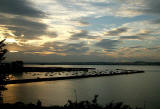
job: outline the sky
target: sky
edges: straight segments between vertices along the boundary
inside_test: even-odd
[[[123,62],[146,61],[150,61],[155,62],[160,61],[160,0],[0,0],[0,40],[6,38],[7,46],[6,47],[9,51],[6,56],[6,61],[10,61],[21,60],[25,62]]]

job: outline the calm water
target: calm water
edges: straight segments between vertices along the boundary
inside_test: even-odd
[[[38,99],[42,101],[44,106],[45,105],[64,105],[67,101],[68,99],[73,100],[75,100],[75,91],[76,89],[76,94],[78,98],[78,101],[85,100],[92,100],[95,94],[99,94],[98,102],[102,105],[104,105],[109,102],[114,101],[116,102],[121,101],[134,107],[139,106],[143,107],[144,103],[146,105],[147,109],[160,109],[160,102],[159,104],[160,98],[160,67],[158,66],[133,66],[129,65],[129,66],[125,65],[119,66],[121,65],[113,65],[115,66],[109,65],[84,65],[66,65],[62,67],[92,67],[96,68],[100,70],[109,69],[114,69],[118,68],[136,70],[145,70],[145,73],[138,74],[124,75],[106,77],[88,78],[85,79],[67,80],[52,81],[46,82],[27,83],[23,84],[15,84],[7,85],[8,90],[3,92],[3,96],[4,102],[6,102],[13,103],[18,101],[22,101],[26,103],[31,103],[29,102],[35,103]],[[41,66],[48,67],[57,66],[55,65],[33,65],[36,66]],[[17,75],[17,77],[24,77],[24,73],[23,75]],[[58,65],[61,66],[63,65]]]

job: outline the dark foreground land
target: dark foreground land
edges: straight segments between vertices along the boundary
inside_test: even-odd
[[[69,100],[68,100],[67,104],[66,104],[63,106],[50,106],[48,107],[42,106],[42,102],[41,101],[37,101],[37,104],[31,104],[33,103],[27,104],[25,104],[21,102],[18,102],[14,104],[10,104],[6,103],[4,104],[0,104],[0,108],[3,109],[145,109],[145,106],[144,108],[140,108],[138,107],[132,108],[131,106],[123,104],[122,102],[116,102],[118,103],[111,102],[107,104],[105,105],[107,106],[102,106],[97,103],[97,99],[98,95],[95,95],[94,99],[90,102],[90,101],[73,102]]]

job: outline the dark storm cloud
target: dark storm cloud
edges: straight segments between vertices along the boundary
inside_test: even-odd
[[[58,42],[54,42],[52,43],[47,43],[42,46],[46,47],[43,49],[47,50],[47,48],[53,47],[54,48],[54,52],[59,53],[64,53],[68,54],[69,52],[69,54],[76,53],[86,53],[89,49],[89,47],[87,47],[86,43],[81,42],[77,43],[72,43]],[[53,51],[53,50],[48,49],[48,50]]]
[[[8,29],[13,31],[13,35],[14,33],[17,37],[18,36],[24,35],[24,38],[27,39],[34,39],[39,37],[37,36],[43,35],[44,31],[45,30],[41,31],[39,30],[34,28],[30,28],[20,27],[15,27],[9,26],[7,27]]]
[[[43,34],[50,36],[55,37],[58,35],[54,32],[46,32],[47,26],[46,24],[39,22],[34,21],[27,19],[24,17],[19,17],[9,18],[5,16],[1,15],[0,16],[0,25],[5,25],[5,27],[14,32],[12,33],[15,34],[17,36],[24,35],[24,38],[34,38],[40,35],[44,35]]]
[[[139,36],[120,36],[120,40],[143,40],[144,38],[145,37]]]
[[[150,50],[160,50],[160,46],[156,46],[158,47],[152,47],[146,49]]]
[[[89,49],[86,45],[85,43],[81,42],[80,43],[76,43],[64,44],[63,48],[63,52],[66,53],[86,53]]]
[[[122,42],[118,40],[104,39],[99,42],[95,44],[97,46],[103,48],[107,51],[113,51],[116,47],[117,45],[121,43]]]
[[[66,48],[65,52],[79,53],[84,53],[88,51],[89,50],[88,46],[87,48],[85,43],[74,43],[66,45],[67,50]]]
[[[132,47],[128,47],[134,49],[140,48],[143,48],[143,46],[134,46]]]
[[[7,30],[11,30],[14,35],[18,36],[24,35],[23,39],[34,39],[42,35],[47,35],[51,37],[57,37],[57,33],[55,32],[50,32],[46,31],[48,26],[48,25],[41,22],[40,21],[45,15],[46,14],[39,10],[34,8],[33,4],[27,0],[0,0],[0,26],[6,26],[4,27],[9,29]],[[10,14],[9,16],[5,14]],[[19,38],[21,37],[17,37]]]
[[[0,25],[6,25],[6,28],[7,26],[9,30],[14,30],[17,34],[32,35],[36,35],[38,33],[38,34],[43,33],[47,26],[48,25],[46,25],[42,23],[29,20],[26,19],[22,17],[21,18],[19,17],[12,18],[4,17],[4,16],[2,17],[1,15],[0,20]],[[37,31],[38,29],[38,32]]]
[[[151,23],[156,24],[160,24],[160,18],[156,19],[155,19],[151,21]]]
[[[24,16],[36,17],[40,17],[44,16],[44,13],[41,11],[34,8],[33,7],[31,3],[27,0],[0,0],[0,11],[1,13],[5,13]]]
[[[86,44],[82,42],[78,43],[72,43],[58,42],[55,42],[51,43],[46,43],[41,47],[35,46],[37,47],[30,45],[25,46],[27,45],[25,45],[21,46],[23,45],[19,45],[15,43],[13,44],[8,44],[7,48],[8,50],[12,50],[21,52],[28,53],[32,54],[37,53],[43,54],[45,52],[50,52],[52,54],[56,54],[54,53],[58,54],[73,55],[82,55],[88,52],[89,48]]]
[[[53,38],[58,36],[59,35],[55,32],[44,32],[51,38]]]
[[[86,44],[82,42],[78,43],[73,43],[67,44],[67,47],[74,47],[78,48],[79,46],[79,48],[85,46]]]
[[[152,34],[157,33],[152,30],[144,30],[146,31],[141,31],[133,35],[129,36],[120,36],[120,40],[144,40],[151,39],[155,39],[155,37],[151,35],[154,35]]]
[[[47,26],[48,25],[39,22],[28,20],[22,17],[20,18],[21,17],[18,17],[14,18],[7,18],[6,20],[2,20],[5,22],[2,22],[0,21],[1,24],[5,23],[3,24],[8,25],[13,25],[21,27],[30,28],[40,29],[41,30],[46,28]]]
[[[114,30],[109,31],[104,35],[113,36],[117,36],[121,34],[122,33],[127,32],[128,28],[124,27],[120,27],[122,28],[118,28]]]
[[[85,30],[82,30],[78,33],[74,33],[72,34],[70,39],[75,40],[82,39],[80,38],[90,39],[94,39],[98,37],[99,36],[95,36],[89,35],[89,32]]]
[[[146,5],[145,9],[141,10],[147,13],[157,14],[160,15],[160,0],[153,0],[155,1],[151,0],[145,0],[144,2]]]
[[[79,21],[80,24],[85,25],[89,25],[89,22],[83,21]]]

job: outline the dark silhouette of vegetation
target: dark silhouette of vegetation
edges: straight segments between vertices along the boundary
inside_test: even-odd
[[[23,61],[15,61],[11,63],[2,63],[5,59],[6,58],[5,55],[8,51],[5,47],[7,45],[3,42],[5,42],[5,38],[4,40],[0,41],[0,85],[2,81],[3,82],[5,78],[6,75],[7,77],[7,74],[12,73],[22,73],[23,65]]]
[[[5,73],[3,69],[2,62],[5,58],[5,54],[7,53],[7,49],[3,48],[7,45],[4,43],[5,39],[1,41],[0,42],[0,103],[3,103],[3,100],[1,92],[2,93],[1,91],[6,90],[5,86],[4,85],[6,84],[2,84],[5,82],[3,82],[5,79]]]
[[[0,65],[1,63],[5,58],[5,54],[6,54],[8,50],[4,48],[6,46],[5,42],[4,44],[5,39],[1,41],[0,42]]]
[[[130,107],[132,106],[126,105],[121,102],[114,103],[114,102],[109,103],[105,106],[102,106],[97,103],[97,101],[98,95],[95,95],[93,100],[91,101],[93,102],[88,101],[84,101],[76,102],[76,101],[74,102],[70,100],[68,100],[67,104],[66,104],[63,106],[47,106],[49,107],[42,106],[42,102],[39,100],[38,99],[37,104],[31,104],[33,103],[27,104],[25,104],[21,102],[18,102],[14,104],[4,103],[6,104],[0,104],[1,109],[144,109],[142,108],[137,108],[139,107],[134,108]]]

